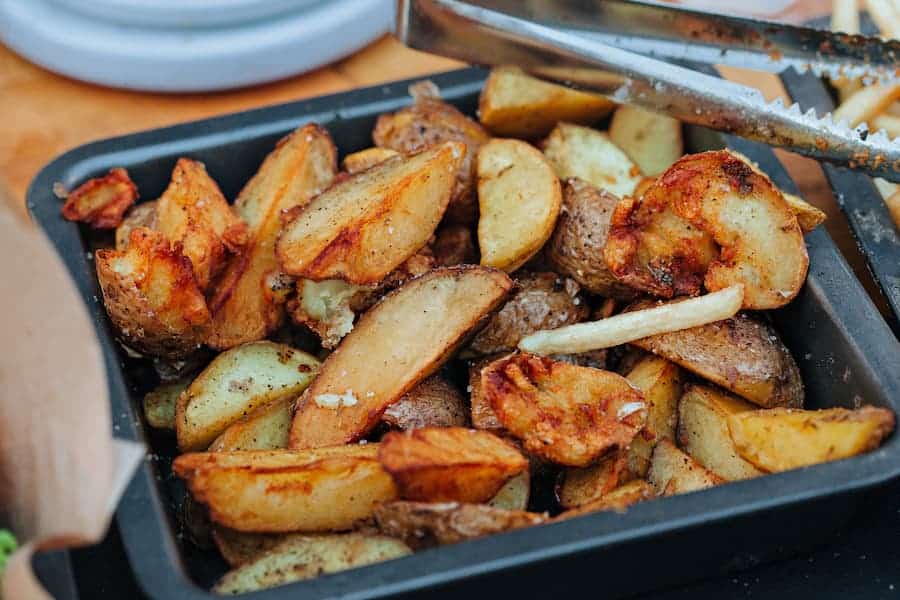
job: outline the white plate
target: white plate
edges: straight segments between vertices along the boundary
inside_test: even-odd
[[[78,79],[111,86],[150,91],[189,92],[228,89],[280,79],[315,68],[350,54],[390,30],[393,17],[393,0],[327,0],[281,14],[277,18],[247,21],[236,27],[190,28],[127,26],[115,21],[105,21],[66,9],[63,5],[47,0],[0,0],[0,39],[17,52],[46,68]],[[235,4],[250,5],[250,0],[233,0]],[[198,3],[187,0],[182,6]]]

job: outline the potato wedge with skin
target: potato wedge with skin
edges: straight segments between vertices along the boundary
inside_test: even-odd
[[[641,171],[622,150],[612,142],[607,134],[590,128],[566,123],[559,123],[542,145],[544,154],[561,180],[577,177],[601,189],[620,197],[631,195],[642,178]]]
[[[528,468],[528,461],[514,446],[487,432],[457,427],[428,427],[404,432],[390,432],[382,438],[378,457],[385,470],[391,474],[398,488],[400,497],[407,500],[432,502],[453,501],[477,503],[485,502],[493,498],[507,481]]]
[[[727,394],[706,386],[690,385],[686,390],[678,406],[678,444],[690,455],[705,467],[729,481],[746,479],[765,474],[740,456],[731,437],[728,426],[729,416],[757,409],[754,405]]]
[[[439,368],[465,340],[502,302],[513,285],[503,272],[471,266],[435,269],[403,285],[366,312],[340,346],[324,363],[316,379],[298,403],[291,430],[290,447],[309,448],[357,441],[379,422],[385,409]],[[330,401],[335,395],[350,399],[337,405]]]
[[[282,288],[284,284],[279,275],[280,271],[274,251],[275,243],[282,226],[281,217],[282,211],[302,206],[332,183],[336,170],[336,149],[326,129],[308,123],[282,139],[267,157],[256,174],[244,187],[235,202],[234,208],[248,225],[248,240],[241,254],[232,258],[210,294],[210,308],[213,313],[213,326],[206,343],[215,349],[222,350],[244,343],[262,339],[279,327],[284,317]]]
[[[62,215],[66,220],[83,222],[99,229],[110,229],[118,227],[122,222],[124,214],[138,199],[138,191],[136,186],[131,180],[126,170],[122,168],[113,168],[105,176],[91,179],[69,193],[62,208]]]
[[[162,383],[153,390],[145,395],[143,399],[143,409],[146,420],[153,428],[175,430],[175,417],[177,400],[180,395],[190,384],[190,380],[178,380],[178,381]]]
[[[529,75],[516,66],[503,66],[492,69],[480,95],[478,112],[481,123],[497,136],[532,139],[546,135],[560,122],[589,124],[604,118],[617,105],[606,98],[543,81]]]
[[[207,366],[180,397],[176,409],[176,431],[181,451],[203,450],[231,425],[256,408],[281,398],[294,398],[308,386],[318,371],[319,363],[313,356],[287,346],[265,341],[238,346],[220,354]]]
[[[623,483],[629,479],[627,454],[621,451],[616,451],[603,458],[598,464],[586,467],[565,469],[561,474],[556,492],[557,498],[561,506],[565,508],[573,508],[595,502],[606,496]]]
[[[587,301],[580,293],[579,286],[573,281],[548,272],[535,273],[525,273],[514,278],[515,286],[513,293],[500,310],[492,316],[488,323],[475,337],[467,348],[467,353],[489,355],[514,351],[522,338],[538,330],[551,329],[585,320],[590,316],[590,310]]]
[[[225,574],[212,590],[218,594],[238,594],[265,589],[298,581],[313,579],[321,575],[333,573],[397,558],[411,554],[410,548],[399,540],[385,536],[366,535],[357,533],[347,533],[315,536],[291,536],[254,559]]]
[[[284,227],[276,246],[276,252],[283,270],[290,275],[315,280],[340,279],[358,285],[375,284],[424,246],[435,230],[446,209],[455,179],[466,151],[465,146],[458,142],[448,142],[408,158],[395,157],[338,183],[312,201]]]
[[[153,230],[157,228],[158,219],[156,211],[157,201],[153,200],[133,206],[126,214],[120,225],[115,229],[115,248],[119,251],[123,251],[127,248],[131,232],[138,227],[142,227]]]
[[[382,416],[382,421],[393,427],[403,430],[431,427],[464,427],[468,425],[468,408],[460,391],[440,375],[432,375],[424,380],[386,409]]]
[[[242,532],[220,526],[212,526],[212,538],[216,548],[230,567],[235,568],[251,561],[277,546],[290,537],[308,536],[308,534],[271,534]]]
[[[461,264],[479,264],[479,254],[472,231],[469,227],[462,225],[452,225],[452,224],[438,229],[435,235],[435,240],[432,246],[436,264],[440,266],[453,266]]]
[[[456,502],[433,503],[402,501],[382,503],[375,511],[375,518],[380,530],[387,535],[401,539],[414,548],[419,548],[456,543],[510,530],[541,524],[547,520],[546,514],[542,514],[516,510],[506,510],[485,505],[460,503]]]
[[[812,411],[779,408],[738,413],[728,415],[728,427],[737,450],[742,457],[764,471],[777,472],[850,457],[873,450],[895,429],[895,415],[888,409],[866,406],[855,410],[836,408]]]
[[[508,272],[515,271],[539,251],[552,233],[559,213],[562,200],[560,183],[551,166],[540,152],[532,146],[519,140],[495,139],[482,146],[477,156],[477,172],[479,205],[478,238],[482,265],[502,269]]]
[[[470,394],[471,419],[474,428],[498,432],[504,429],[496,414],[487,396],[483,393],[481,371],[500,357],[493,356],[476,360],[469,365],[469,384],[467,389]]]
[[[734,317],[722,321],[669,333],[655,335],[630,342],[635,346],[665,358],[759,406],[766,407],[784,406],[798,408],[803,406],[804,396],[803,383],[796,363],[776,332],[771,326],[744,313],[739,313]],[[634,305],[634,309],[649,307],[653,302],[642,302]]]
[[[626,374],[626,379],[643,393],[644,400],[648,407],[648,414],[644,432],[636,436],[629,447],[627,454],[628,469],[637,477],[644,477],[647,472],[653,448],[660,439],[674,440],[680,399],[682,394],[682,385],[683,375],[679,367],[666,359],[655,356],[645,356]]]
[[[621,282],[610,272],[603,257],[603,250],[609,230],[611,219],[619,198],[578,178],[572,178],[565,181],[563,188],[563,204],[554,232],[547,244],[544,254],[550,268],[556,272],[571,278],[592,294],[622,299],[634,298],[637,291]]]
[[[208,452],[225,452],[245,450],[270,450],[286,448],[288,443],[290,427],[293,415],[294,396],[290,395],[266,403],[254,409],[230,425],[209,445]]]
[[[282,450],[183,454],[173,461],[173,472],[185,481],[195,500],[207,505],[213,522],[240,531],[265,533],[338,531],[351,529],[360,521],[370,518],[377,504],[397,498],[397,490],[390,476],[377,461],[378,444],[323,447],[302,451]]]
[[[463,143],[467,150],[455,175],[455,182],[445,217],[448,222],[470,224],[476,221],[478,212],[475,185],[475,158],[481,146],[490,140],[490,136],[480,124],[466,116],[454,107],[435,97],[416,93],[422,90],[413,90],[417,99],[414,104],[397,112],[379,116],[372,134],[376,146],[393,150],[406,155],[414,154],[449,141]]]
[[[592,501],[567,510],[555,517],[553,521],[560,521],[601,511],[611,511],[623,512],[630,506],[654,498],[656,494],[652,486],[645,481],[638,479],[627,482],[606,494]]]
[[[342,164],[344,170],[351,175],[368,169],[400,154],[392,149],[373,147],[350,154],[343,159]]]
[[[526,450],[554,463],[579,467],[588,466],[610,448],[626,448],[645,423],[646,407],[642,395],[623,378],[615,373],[583,367],[526,354],[517,354],[496,361],[482,370],[482,390],[506,430],[523,442]]]
[[[526,470],[507,481],[493,497],[485,503],[489,506],[495,508],[507,510],[526,510],[530,499],[530,489],[531,479],[529,470]]]
[[[247,242],[247,225],[232,210],[216,183],[208,174],[203,163],[181,157],[177,162],[172,173],[170,183],[157,202],[157,228],[170,242],[181,242],[184,253],[192,262],[195,277],[201,289],[206,290],[210,282],[224,267],[228,255],[238,253]]]
[[[621,105],[614,113],[609,126],[609,138],[633,160],[645,175],[654,177],[662,173],[683,155],[684,151],[681,122],[676,119],[631,105]]]
[[[651,457],[650,467],[648,471],[647,479],[658,496],[668,496],[700,490],[715,486],[725,482],[723,478],[705,468],[693,458],[676,447],[671,441],[663,439],[656,446]]]
[[[143,228],[132,230],[128,248],[123,251],[105,249],[95,252],[96,270],[106,310],[124,343],[138,352],[171,360],[183,359],[200,346],[210,322],[210,314],[203,296],[195,281],[190,261],[181,252],[180,244],[172,245],[158,232]]]

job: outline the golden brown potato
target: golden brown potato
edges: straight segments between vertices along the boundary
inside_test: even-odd
[[[782,192],[785,199],[789,207],[796,217],[799,225],[804,234],[810,232],[827,219],[826,213],[805,201],[799,196],[785,192]]]
[[[311,201],[284,228],[275,247],[283,271],[294,276],[314,280],[341,279],[350,283],[362,285],[377,283],[426,244],[444,214],[456,175],[466,151],[463,143],[449,142],[408,158],[396,157],[338,183]]]
[[[489,501],[509,479],[528,468],[528,461],[515,447],[491,433],[457,427],[428,427],[404,432],[389,432],[382,440],[378,457],[384,469],[392,475],[402,499],[431,502],[454,501],[477,503]]]
[[[337,349],[324,363],[318,376],[300,400],[292,425],[290,447],[307,448],[351,442],[359,439],[378,423],[384,410],[437,369],[503,300],[512,286],[511,280],[501,272],[480,267],[469,266],[436,269],[407,283],[387,296],[363,316]]]
[[[312,356],[284,345],[261,341],[238,346],[220,354],[206,367],[179,398],[176,408],[176,431],[181,451],[194,451],[206,449],[212,441],[234,423],[255,409],[282,398],[294,398],[308,386],[318,370],[319,362]]]
[[[247,224],[233,212],[217,185],[207,173],[204,165],[198,161],[182,158],[177,161],[168,186],[157,202],[157,228],[170,242],[181,242],[184,253],[191,261],[198,285],[204,290],[225,265],[227,255],[239,252],[247,241]]]
[[[343,168],[347,173],[352,174],[367,170],[372,167],[398,155],[398,152],[385,148],[373,147],[364,150],[349,154],[343,159],[342,164]]]
[[[516,354],[496,361],[482,370],[482,393],[486,395],[499,420],[512,435],[523,441],[526,450],[552,462],[568,466],[588,466],[610,448],[625,448],[644,425],[647,410],[642,395],[620,376],[610,372],[574,365],[526,354]]]
[[[509,510],[526,510],[530,499],[530,486],[531,482],[530,471],[526,469],[525,471],[507,481],[503,486],[486,504],[494,508]]]
[[[345,533],[313,536],[292,535],[248,562],[225,574],[213,588],[214,593],[225,595],[239,594],[261,590],[298,581],[313,579],[322,575],[386,561],[411,554],[409,547],[399,540],[384,536],[367,535],[358,533]]]
[[[382,504],[375,510],[375,518],[380,530],[387,535],[401,539],[414,548],[456,543],[510,530],[537,525],[546,521],[546,515],[516,510],[506,510],[483,505],[453,502],[437,503],[395,501]]]
[[[538,273],[524,273],[514,279],[516,286],[513,293],[504,305],[475,337],[467,349],[470,354],[486,355],[514,351],[522,337],[539,330],[552,329],[586,320],[591,312],[585,298],[579,293],[579,286],[572,280],[560,277],[553,273]]]
[[[614,275],[629,285],[663,297],[698,294],[702,283],[710,292],[738,284],[744,284],[744,309],[769,309],[783,306],[796,296],[805,280],[808,266],[808,257],[802,233],[795,217],[781,193],[768,178],[757,173],[739,157],[724,150],[685,156],[668,169],[639,199],[629,198],[617,205],[604,250],[604,259]]]
[[[478,224],[478,239],[482,265],[497,268],[511,272],[522,266],[540,250],[552,233],[559,213],[562,200],[560,183],[552,168],[540,151],[523,141],[510,139],[494,139],[481,147],[477,159],[478,198],[480,213]]]
[[[469,383],[467,390],[470,394],[471,418],[474,428],[495,431],[503,431],[503,426],[500,422],[487,397],[483,392],[481,373],[483,369],[496,360],[499,356],[490,356],[471,362],[469,368]]]
[[[641,171],[621,149],[613,143],[605,133],[586,127],[560,122],[544,142],[544,153],[560,179],[579,178],[620,198],[632,194],[642,177]]]
[[[629,479],[627,455],[621,451],[615,451],[603,458],[598,464],[586,467],[566,469],[561,473],[556,492],[560,505],[565,508],[572,508],[587,504],[592,503],[606,496],[624,482]]]
[[[115,236],[115,250],[124,251],[127,247],[130,237],[131,231],[139,227],[143,227],[152,230],[156,229],[158,220],[156,211],[157,201],[155,200],[141,203],[132,207],[126,214],[120,225],[116,227]]]
[[[393,427],[403,430],[431,427],[465,427],[468,423],[468,409],[463,396],[457,388],[439,375],[432,375],[421,382],[385,410],[382,416],[382,421]]]
[[[456,181],[446,216],[447,221],[467,224],[474,223],[477,217],[477,201],[475,189],[475,158],[481,146],[489,141],[490,135],[476,122],[464,115],[455,108],[437,98],[420,96],[413,105],[391,114],[384,114],[379,117],[372,135],[376,146],[392,149],[403,154],[414,154],[449,141],[462,142],[467,150],[456,176]]]
[[[226,452],[244,450],[270,450],[286,448],[293,414],[294,396],[285,396],[257,407],[230,425],[209,445],[208,452]]]
[[[646,356],[640,360],[631,368],[626,376],[629,382],[641,391],[648,408],[647,422],[644,431],[637,435],[632,442],[627,453],[628,468],[636,477],[644,477],[649,469],[650,456],[657,442],[662,439],[674,440],[678,414],[679,400],[681,396],[683,375],[677,365],[663,358],[654,356]]]
[[[551,269],[574,280],[590,293],[613,298],[630,299],[636,295],[636,291],[618,280],[609,270],[603,258],[603,250],[609,230],[611,217],[620,199],[605,190],[601,190],[578,178],[566,180],[563,190],[563,206],[553,234],[546,246],[545,257]]]
[[[281,211],[302,206],[332,183],[336,170],[336,150],[327,130],[312,123],[301,127],[280,141],[273,152],[269,154],[256,174],[243,188],[235,203],[235,209],[248,225],[248,240],[243,253],[231,259],[210,295],[210,308],[213,313],[213,327],[206,344],[221,350],[243,343],[262,339],[273,332],[282,323],[285,281],[279,276],[280,271],[274,251],[276,240],[281,229]]]
[[[283,542],[286,538],[303,536],[306,534],[271,534],[242,532],[220,526],[213,526],[212,531],[213,542],[225,561],[233,568],[249,562]]]
[[[482,90],[479,102],[479,118],[482,124],[498,136],[532,139],[546,135],[560,122],[590,124],[603,118],[615,107],[614,103],[606,98],[546,82],[530,76],[514,65],[493,68]]]
[[[625,152],[637,165],[645,175],[654,177],[662,173],[684,154],[681,123],[677,119],[630,105],[622,105],[616,109],[610,122],[609,131],[609,139]]]
[[[439,229],[436,233],[435,240],[432,246],[436,264],[440,266],[453,266],[461,264],[479,264],[479,253],[476,247],[472,230],[467,226],[450,224]]]
[[[654,488],[645,481],[639,479],[630,481],[612,490],[606,494],[590,502],[565,511],[554,518],[555,522],[597,512],[610,510],[622,512],[630,506],[655,497]]]
[[[737,451],[728,429],[728,415],[754,410],[755,406],[737,398],[709,387],[698,385],[690,385],[686,389],[678,407],[678,442],[683,449],[702,465],[728,481],[752,478],[764,474],[751,463],[743,459]]]
[[[99,229],[110,229],[118,227],[122,222],[124,214],[138,199],[138,191],[136,186],[131,180],[126,170],[122,168],[113,168],[105,176],[91,179],[69,193],[62,208],[62,215],[66,220],[83,222]]]
[[[723,478],[705,468],[698,462],[675,446],[670,440],[662,439],[654,448],[648,473],[648,481],[658,496],[669,496],[701,490],[718,485],[725,482]]]
[[[172,360],[184,358],[200,346],[210,322],[210,314],[203,296],[195,281],[190,261],[181,252],[180,245],[172,246],[160,233],[144,228],[138,228],[132,231],[127,250],[123,251],[105,249],[95,252],[97,274],[107,312],[123,342],[138,352]]]
[[[396,499],[397,492],[392,479],[377,460],[378,444],[331,447],[300,451],[282,450],[183,454],[173,461],[173,472],[186,481],[187,487],[196,500],[208,506],[213,522],[240,531],[265,533],[338,531],[350,529],[360,521],[371,517],[377,503]]]
[[[779,408],[736,413],[728,416],[728,427],[735,445],[741,456],[763,471],[776,472],[851,457],[875,449],[895,428],[895,416],[890,410],[868,406],[853,410],[839,408],[811,411]]]
[[[177,398],[189,386],[190,380],[177,380],[177,381],[162,383],[153,390],[145,395],[143,399],[143,409],[146,420],[153,428],[175,430],[175,417]]]
[[[804,392],[799,370],[791,354],[781,341],[776,331],[766,323],[742,313],[732,318],[675,332],[655,335],[632,342],[636,346],[663,357],[759,406],[768,407],[784,406],[797,408],[803,406]],[[634,304],[634,308],[646,308],[651,302]]]

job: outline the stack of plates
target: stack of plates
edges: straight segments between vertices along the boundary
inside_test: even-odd
[[[210,91],[244,86],[275,80],[309,70],[350,54],[390,30],[393,16],[393,0],[0,0],[0,39],[17,52],[43,67],[75,78],[111,86],[142,90],[174,92]]]

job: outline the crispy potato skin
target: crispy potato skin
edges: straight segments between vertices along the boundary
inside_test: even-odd
[[[461,142],[466,146],[467,152],[456,175],[456,181],[445,218],[450,222],[471,224],[477,219],[477,200],[475,186],[475,158],[481,146],[490,140],[490,136],[481,125],[464,115],[453,106],[432,97],[419,97],[413,105],[394,113],[380,115],[372,134],[376,146],[393,150],[406,155],[413,154],[448,141]]]
[[[808,256],[799,223],[781,193],[768,178],[758,173],[739,157],[724,150],[685,156],[659,177],[640,199],[627,198],[617,206],[604,250],[604,259],[614,275],[631,286],[662,297],[698,294],[702,283],[711,292],[742,282],[745,286],[744,309],[769,309],[783,306],[796,296],[805,280],[808,267]]]
[[[701,490],[724,483],[724,479],[706,468],[690,456],[682,451],[669,440],[663,439],[655,446],[651,459],[647,479],[658,496],[669,496]]]
[[[641,339],[631,344],[663,357],[757,405],[768,408],[781,406],[796,408],[803,407],[804,391],[799,369],[790,353],[771,326],[744,313],[739,313],[735,317],[707,325]],[[653,302],[645,301],[634,305],[628,309],[647,308]]]
[[[299,401],[292,426],[290,446],[294,448],[309,448],[357,441],[378,423],[384,410],[437,369],[465,341],[469,333],[478,329],[505,298],[512,286],[512,281],[502,272],[481,267],[469,266],[435,269],[397,289],[364,314],[336,351],[325,361],[318,376]],[[321,394],[353,394],[358,401],[353,405],[328,408],[316,401]]]
[[[528,460],[510,444],[488,432],[457,427],[428,427],[404,432],[389,432],[382,440],[378,456],[382,465],[393,477],[402,498],[409,500],[434,502],[453,501],[479,503],[491,500],[509,479],[528,468]]]
[[[210,321],[210,315],[204,298],[195,281],[190,261],[183,255],[179,244],[171,245],[160,233],[144,228],[138,228],[132,231],[127,251],[99,250],[95,254],[97,274],[107,312],[123,341],[135,350],[153,356],[175,360],[183,358],[200,347]]]
[[[382,421],[401,430],[406,430],[427,427],[464,427],[468,425],[468,411],[464,397],[457,388],[439,375],[432,375],[424,380],[387,408],[382,416]]]
[[[645,423],[646,411],[643,396],[622,377],[610,372],[576,366],[542,357],[523,354],[516,354],[496,361],[482,370],[482,391],[487,397],[499,420],[510,433],[522,441],[526,450],[558,464],[580,467],[589,465],[610,448],[627,446]]]
[[[415,548],[456,543],[506,531],[540,524],[546,521],[546,515],[516,510],[506,510],[483,505],[453,502],[437,503],[395,501],[382,504],[375,510],[375,518],[380,530],[390,536],[402,539]]]
[[[213,325],[207,340],[208,346],[222,350],[247,342],[263,339],[280,325],[284,317],[283,296],[279,287],[283,284],[277,276],[280,271],[274,249],[281,226],[281,211],[304,205],[332,183],[336,170],[336,150],[328,132],[316,124],[307,124],[282,139],[267,157],[256,174],[244,187],[235,202],[235,209],[248,225],[248,240],[243,252],[233,257],[211,291],[209,305],[213,315]]]
[[[438,229],[432,248],[436,264],[440,266],[453,266],[463,264],[479,264],[479,255],[471,229],[467,226],[451,224]]]
[[[597,512],[613,510],[619,512],[623,512],[630,506],[654,498],[656,494],[652,486],[645,481],[639,479],[630,481],[612,490],[599,498],[565,511],[554,518],[554,521],[560,521]]]
[[[489,398],[484,394],[482,386],[482,370],[501,357],[494,355],[472,361],[469,366],[469,382],[468,389],[470,396],[471,419],[474,428],[492,431],[502,431],[504,428],[491,405]]]
[[[122,222],[124,214],[138,199],[138,188],[131,180],[126,170],[122,168],[113,168],[105,176],[91,179],[69,193],[62,208],[62,215],[66,220],[83,222],[99,229],[109,229],[118,227]]]
[[[633,299],[637,293],[634,289],[620,282],[610,271],[603,257],[603,250],[610,227],[611,218],[620,199],[605,190],[600,190],[583,180],[573,178],[567,180],[563,188],[563,205],[553,234],[545,247],[545,258],[552,270],[572,279],[592,294],[621,299]]]
[[[585,298],[579,292],[579,286],[572,280],[560,277],[553,273],[524,273],[514,279],[516,287],[510,298],[475,337],[467,349],[480,356],[514,351],[522,337],[539,330],[556,328],[585,320],[589,317],[590,309]]]
[[[203,163],[181,157],[174,167],[169,185],[157,202],[157,228],[169,241],[182,243],[184,254],[191,260],[195,277],[201,289],[205,290],[211,281],[225,266],[227,255],[238,253],[247,241],[247,227],[243,220],[233,212],[216,183],[208,174]]]
[[[158,219],[157,212],[156,212],[158,201],[154,200],[141,203],[132,207],[126,214],[124,218],[115,231],[115,246],[116,250],[123,251],[127,248],[131,232],[138,227],[142,227],[153,230],[157,229]]]

